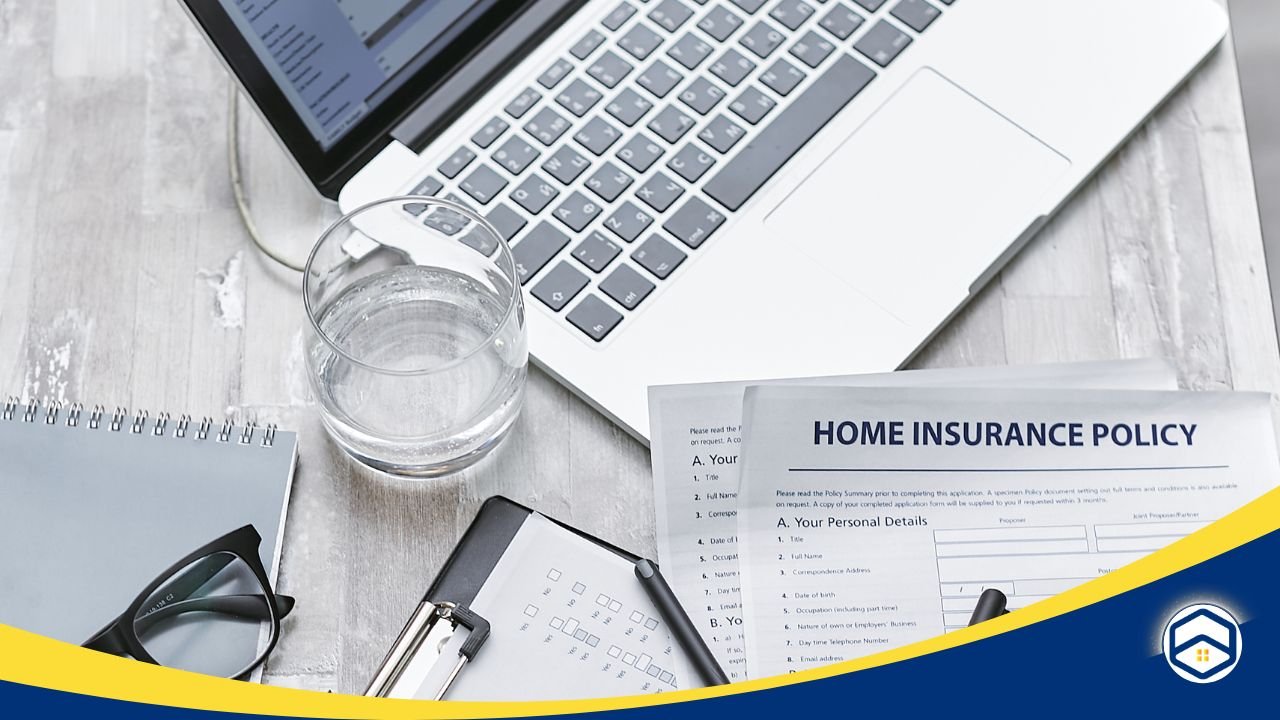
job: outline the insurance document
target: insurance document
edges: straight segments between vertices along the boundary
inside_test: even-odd
[[[1208,524],[1276,486],[1280,470],[1267,394],[1136,391],[751,387],[745,393],[739,525],[739,543],[748,673],[757,678],[828,664],[899,646],[966,625],[980,591],[991,586],[1003,590],[1015,610],[1124,566]]]
[[[731,680],[738,681],[747,678],[738,575],[737,522],[738,469],[743,392],[752,382],[726,382],[652,387],[649,394],[658,555],[662,571]],[[771,382],[784,385],[939,386],[975,386],[1160,389],[1176,389],[1176,373],[1165,360],[1149,359],[1031,366],[909,371],[887,374],[781,380]]]

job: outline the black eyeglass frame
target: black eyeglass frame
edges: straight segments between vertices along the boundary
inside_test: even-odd
[[[293,597],[275,593],[260,557],[261,536],[252,525],[245,525],[214,540],[190,553],[154,578],[120,615],[81,645],[86,648],[117,655],[127,655],[137,660],[157,665],[162,665],[149,654],[138,637],[135,624],[142,616],[143,606],[161,586],[176,579],[185,579],[186,594],[173,603],[153,609],[146,615],[157,614],[166,606],[177,612],[194,611],[214,611],[244,617],[270,620],[272,627],[268,644],[251,663],[231,679],[242,679],[264,663],[277,644],[280,633],[280,621],[290,613],[296,603]],[[232,561],[216,562],[190,578],[176,577],[177,573],[193,566],[202,559],[212,559],[221,555],[230,555],[244,562],[257,579],[267,602],[263,603],[255,594],[191,600],[189,596]],[[261,617],[264,606],[269,618]],[[195,605],[188,608],[179,607],[184,603]]]

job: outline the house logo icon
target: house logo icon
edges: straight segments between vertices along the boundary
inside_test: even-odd
[[[1242,653],[1242,638],[1238,622],[1227,610],[1212,604],[1197,604],[1183,608],[1171,617],[1163,632],[1163,653],[1171,669],[1185,680],[1200,684],[1215,682],[1227,676],[1237,665]]]

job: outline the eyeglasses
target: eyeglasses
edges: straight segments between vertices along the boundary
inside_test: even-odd
[[[84,643],[83,647],[169,667],[229,678],[243,678],[263,663],[277,643],[281,620],[294,608],[295,598],[273,593],[258,551],[262,538],[252,525],[246,525],[221,537],[191,553],[153,580],[120,616]]]

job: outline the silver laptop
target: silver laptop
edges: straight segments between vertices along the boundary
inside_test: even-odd
[[[315,188],[347,209],[377,198],[412,192],[454,197],[483,212],[510,241],[527,294],[532,355],[538,364],[642,441],[648,434],[646,388],[654,384],[886,371],[903,365],[1030,237],[1216,46],[1227,30],[1225,12],[1211,0],[587,0],[183,0],[193,16]],[[493,252],[445,216],[420,218],[484,252]]]

